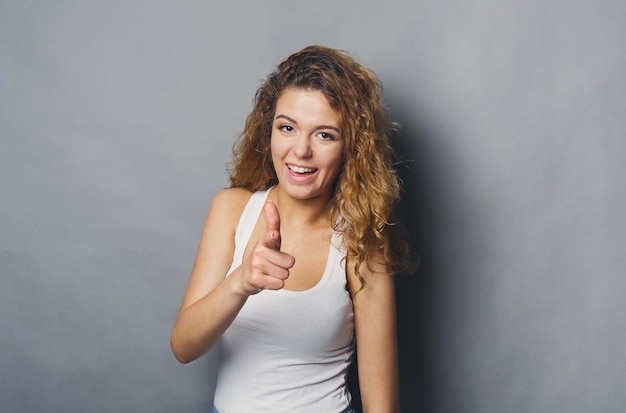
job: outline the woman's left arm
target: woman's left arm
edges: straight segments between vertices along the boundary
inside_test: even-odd
[[[364,413],[399,413],[397,340],[396,333],[396,314],[394,281],[386,266],[379,264],[375,256],[370,265],[363,265],[359,272],[366,282],[365,287],[359,290],[361,283],[352,270],[348,272],[348,284],[353,298],[359,379],[362,403]]]

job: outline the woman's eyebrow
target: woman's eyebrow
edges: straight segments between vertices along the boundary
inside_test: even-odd
[[[297,124],[297,121],[289,117],[290,116],[280,114],[275,117],[275,119],[285,119],[290,122],[292,123]]]
[[[316,129],[330,129],[334,130],[338,133],[341,134],[341,129],[335,126],[327,125],[320,125],[316,126]],[[275,120],[280,119],[284,119],[296,125],[299,123],[295,120],[286,115],[280,114],[275,117]]]

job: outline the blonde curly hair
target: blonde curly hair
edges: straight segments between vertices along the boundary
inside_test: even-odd
[[[370,263],[373,256],[380,256],[392,274],[409,268],[409,249],[401,227],[391,220],[395,202],[400,198],[400,181],[393,166],[393,152],[389,143],[389,133],[397,126],[386,117],[382,101],[382,84],[372,71],[358,63],[346,52],[321,46],[311,46],[289,56],[261,85],[256,92],[253,109],[246,119],[245,127],[233,148],[233,157],[229,170],[231,187],[243,187],[253,192],[266,189],[278,183],[270,151],[270,137],[276,103],[282,91],[288,88],[296,88],[319,91],[324,94],[330,105],[339,115],[344,145],[344,165],[337,179],[329,206],[331,222],[336,222],[335,230],[341,233],[347,256],[363,288],[366,284],[359,271],[363,264]]]

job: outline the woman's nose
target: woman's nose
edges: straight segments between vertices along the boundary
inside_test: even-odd
[[[310,138],[307,136],[299,136],[296,141],[294,145],[294,153],[297,157],[302,158],[309,158],[312,154]]]

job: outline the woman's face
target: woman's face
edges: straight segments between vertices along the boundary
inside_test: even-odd
[[[286,193],[297,199],[314,199],[322,197],[330,199],[335,181],[342,166],[344,145],[338,115],[330,106],[325,96],[319,91],[295,88],[288,88],[281,93],[276,104],[271,136],[271,155],[279,184]]]

